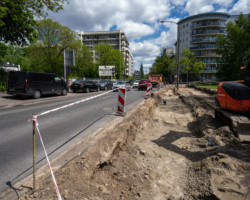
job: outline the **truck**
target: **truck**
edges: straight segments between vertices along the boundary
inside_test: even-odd
[[[158,74],[151,74],[150,73],[149,78],[150,83],[151,81],[152,87],[157,87],[158,83],[162,82],[162,75]]]

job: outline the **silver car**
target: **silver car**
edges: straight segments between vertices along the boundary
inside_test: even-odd
[[[114,91],[118,91],[118,88],[124,88],[127,90],[125,91],[130,91],[130,86],[125,82],[127,81],[117,81],[113,86]]]

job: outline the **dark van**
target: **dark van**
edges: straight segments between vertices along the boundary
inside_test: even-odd
[[[32,96],[36,99],[41,97],[43,95],[52,94],[56,94],[67,95],[68,90],[68,86],[67,83],[58,76],[52,73],[41,73],[37,72],[19,71],[10,71],[7,75],[7,89],[6,87],[7,94],[10,94],[18,96]]]

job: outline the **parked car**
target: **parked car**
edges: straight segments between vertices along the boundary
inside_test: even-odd
[[[77,92],[84,92],[89,93],[91,91],[99,91],[100,89],[99,84],[94,82],[95,81],[89,80],[78,80],[76,81],[72,84],[70,88],[74,93]]]
[[[99,81],[99,85],[101,90],[111,90],[113,87],[113,82],[112,84],[111,80],[105,80],[103,79]]]
[[[133,88],[138,88],[139,83],[140,81],[139,80],[135,80],[133,83]]]
[[[147,79],[143,79],[142,81],[141,79],[138,85],[138,90],[146,90],[149,85],[150,85],[150,81]]]
[[[41,73],[37,72],[21,71],[9,71],[7,75],[7,86],[6,90],[8,95],[9,94],[16,95],[17,97],[22,96],[32,96],[36,99],[40,98],[43,95],[52,94],[56,94],[67,95],[68,89],[69,89],[67,84],[65,81],[55,74],[51,73]]]
[[[113,86],[114,91],[119,91],[116,89],[120,88],[124,88],[127,90],[125,91],[130,91],[130,87],[126,82],[126,81],[119,80],[121,81],[117,81]]]

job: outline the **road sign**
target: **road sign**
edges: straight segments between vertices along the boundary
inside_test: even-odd
[[[115,69],[115,66],[99,66],[99,76],[112,76]]]
[[[75,66],[75,59],[74,50],[65,50],[64,53],[64,63],[66,67],[70,67]]]

